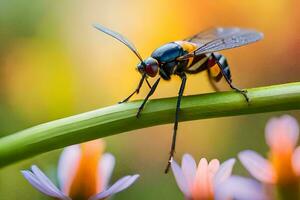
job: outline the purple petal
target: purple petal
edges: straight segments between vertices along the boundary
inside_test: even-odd
[[[73,145],[64,149],[62,153],[61,154],[58,164],[58,178],[60,187],[64,193],[68,194],[69,192],[70,186],[75,177],[77,169],[78,169],[80,160],[81,158],[81,151],[79,145]]]
[[[120,192],[131,186],[139,177],[139,175],[137,174],[135,175],[131,175],[129,179],[123,182],[124,181],[119,180],[114,184],[110,187],[113,192],[110,194],[112,195],[116,193]]]
[[[117,193],[120,192],[125,189],[132,185],[139,177],[139,175],[134,175],[132,176],[126,176],[120,179],[114,184],[111,187],[104,191],[93,196],[88,199],[90,200],[97,200],[104,199]]]
[[[177,161],[173,161],[171,164],[171,168],[173,172],[175,179],[179,188],[183,193],[186,197],[190,197],[191,196],[191,192],[189,186],[188,188],[188,183],[184,175],[182,170],[176,162]]]
[[[36,165],[33,165],[31,168],[32,172],[35,176],[40,182],[43,185],[48,187],[49,189],[50,190],[56,194],[64,198],[65,196],[52,182]]]
[[[52,197],[56,197],[56,194],[51,191],[41,183],[40,182],[31,171],[27,170],[22,170],[21,173],[23,174],[24,178],[28,180],[31,185],[41,192],[47,195]]]
[[[185,178],[187,182],[188,186],[188,188],[191,188],[193,184],[196,174],[197,166],[195,161],[191,155],[190,154],[186,154],[183,156],[182,163],[182,171]]]
[[[113,155],[108,153],[105,153],[100,160],[98,165],[99,181],[102,184],[100,185],[99,186],[98,191],[101,191],[106,190],[115,164],[115,159]]]
[[[215,187],[226,180],[227,179],[231,176],[232,170],[235,163],[235,159],[230,159],[222,163],[214,178],[214,183]]]
[[[64,200],[70,200],[70,198],[66,196],[54,186],[54,189],[53,187],[53,183],[47,178],[51,183],[52,184],[48,184],[48,181],[42,180],[39,179],[35,174],[28,170],[21,171],[26,180],[27,179],[31,185],[41,192],[48,196],[53,197]],[[37,173],[41,173],[44,174],[41,171]],[[33,168],[35,168],[34,165]],[[44,177],[43,178],[44,180]]]
[[[261,156],[255,152],[250,150],[245,150],[247,151],[240,152],[238,156],[240,160],[244,167],[248,170],[250,174],[260,181],[266,183],[274,183],[275,181],[275,172],[272,165],[270,164],[268,160],[265,159]]]
[[[216,188],[215,193],[215,199],[218,200],[238,199],[239,200],[267,200],[269,199],[267,194],[262,184],[252,179],[242,177],[238,176],[232,176],[222,183]]]

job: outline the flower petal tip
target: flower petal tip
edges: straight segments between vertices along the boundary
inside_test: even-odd
[[[189,196],[190,195],[189,184],[188,186],[188,181],[185,176],[182,169],[180,167],[174,159],[172,163],[171,161],[171,168],[177,184],[179,188],[185,196]]]
[[[267,200],[267,198],[262,184],[252,179],[238,176],[232,176],[224,182],[222,184],[220,188],[219,186],[216,192],[216,199],[236,199],[251,200],[255,199],[256,200]]]
[[[25,179],[29,179],[27,178],[32,175],[29,174],[32,174],[30,170],[22,170],[20,171],[22,175],[23,175]]]
[[[134,174],[136,175],[129,175],[122,178],[116,181],[111,187],[106,190],[99,193],[89,198],[89,200],[100,200],[108,198],[108,197],[113,195],[126,189],[130,186],[139,178],[139,174]]]
[[[190,154],[186,153],[183,155],[183,159],[187,158],[188,159],[193,159],[194,160],[193,156]]]
[[[236,159],[232,158],[228,160],[224,162],[223,162],[219,168],[219,169],[215,175],[214,179],[215,181],[215,186],[217,186],[225,181],[231,176],[233,167],[236,161]]]
[[[246,150],[239,153],[238,156],[239,159],[243,165],[249,172],[249,173],[257,179],[263,182],[268,183],[274,183],[275,181],[275,172],[273,167],[270,162],[254,151],[248,150]]]
[[[297,120],[293,117],[289,115],[283,115],[283,116],[276,118],[272,118],[268,121],[265,129],[265,133],[266,141],[269,146],[273,148],[276,147],[280,149],[282,146],[286,146],[293,147],[296,145],[299,135],[299,126]]]

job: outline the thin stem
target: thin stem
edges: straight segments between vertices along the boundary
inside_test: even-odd
[[[177,97],[157,99],[148,102],[139,119],[136,118],[136,113],[142,101],[136,101],[112,106],[84,113],[35,126],[0,139],[0,167],[2,167],[23,159],[66,146],[94,139],[109,136],[128,131],[162,124],[173,123]],[[242,95],[233,91],[188,96],[182,97],[181,109],[179,121],[187,121],[201,119],[240,115],[269,112],[300,109],[300,82],[272,86],[248,89],[248,95],[252,101],[248,104]]]

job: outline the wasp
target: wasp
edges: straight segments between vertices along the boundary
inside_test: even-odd
[[[176,140],[178,125],[181,100],[183,95],[187,79],[187,74],[195,74],[206,71],[211,85],[217,92],[216,82],[220,81],[222,77],[224,77],[229,86],[238,93],[242,94],[246,101],[249,102],[249,98],[246,90],[240,89],[233,84],[232,81],[230,69],[227,61],[225,57],[217,52],[222,50],[229,49],[249,44],[257,41],[263,38],[263,34],[254,30],[235,27],[225,28],[220,27],[208,29],[185,39],[164,44],[152,52],[151,56],[143,60],[136,47],[130,41],[120,34],[101,25],[97,24],[93,27],[111,36],[126,45],[137,57],[140,61],[136,68],[142,76],[136,89],[125,99],[119,103],[127,102],[133,95],[138,93],[145,79],[150,90],[138,110],[136,116],[139,117],[148,99],[155,91],[161,79],[166,80],[170,80],[173,75],[179,76],[181,79],[181,85],[178,94],[174,124],[172,142],[168,162],[165,172],[166,174],[170,167],[175,151]],[[152,86],[150,84],[147,79],[149,76],[153,78],[159,76]]]

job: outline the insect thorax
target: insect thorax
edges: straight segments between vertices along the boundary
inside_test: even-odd
[[[154,58],[159,62],[160,66],[160,74],[163,79],[168,80],[169,80],[172,74],[179,73],[184,70],[185,67],[188,63],[188,61],[183,61],[179,62],[178,63],[177,58],[195,50],[198,47],[194,44],[189,42],[183,41],[178,41],[169,43],[163,45],[155,50],[154,51],[151,56],[152,57]]]

